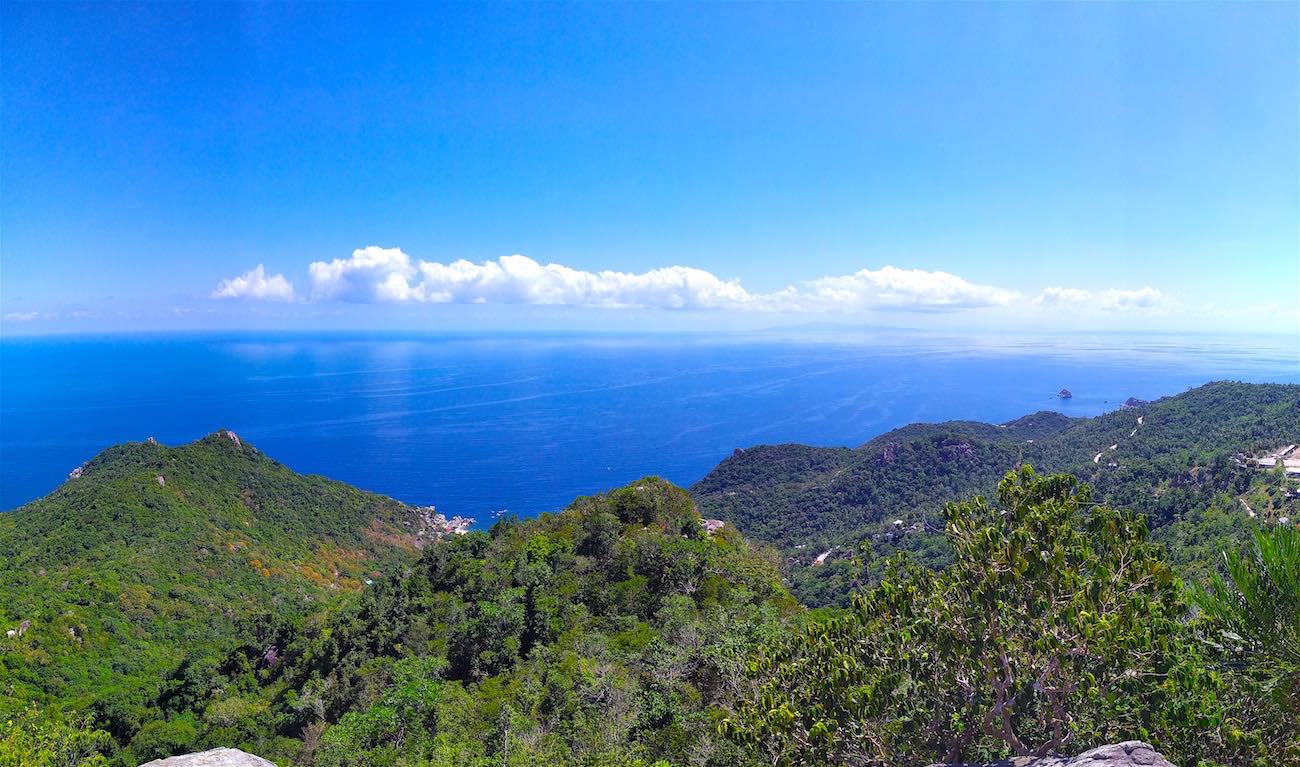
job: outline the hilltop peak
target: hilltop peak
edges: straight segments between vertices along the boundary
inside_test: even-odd
[[[107,471],[114,476],[145,470],[164,470],[169,462],[174,462],[197,448],[213,448],[228,452],[232,450],[249,457],[262,455],[254,446],[243,440],[234,432],[228,429],[220,429],[192,442],[174,446],[165,445],[151,435],[143,441],[129,441],[108,446],[70,470],[64,483],[54,493],[92,477],[100,477]]]
[[[198,440],[194,444],[212,444],[220,446],[231,446],[242,449],[247,449],[256,452],[256,448],[252,444],[245,441],[233,430],[222,428],[209,434]]]

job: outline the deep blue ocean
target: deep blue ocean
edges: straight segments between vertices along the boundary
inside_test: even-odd
[[[0,508],[10,509],[54,490],[71,469],[112,443],[153,437],[177,445],[226,427],[295,470],[329,476],[401,499],[490,522],[490,512],[502,509],[524,516],[560,508],[574,498],[654,473],[684,485],[692,483],[738,447],[787,442],[854,446],[903,423],[961,418],[1000,422],[1043,408],[1087,416],[1113,409],[1128,396],[1152,399],[1217,379],[1300,383],[1300,355],[1295,337],[1149,336],[960,336],[892,331],[800,332],[743,335],[603,336],[555,335],[213,335],[11,338],[0,341]],[[1064,386],[1075,394],[1068,402],[1054,396]]]

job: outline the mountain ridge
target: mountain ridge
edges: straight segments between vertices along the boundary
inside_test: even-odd
[[[1072,418],[1045,410],[1000,424],[965,421],[907,425],[870,439],[855,448],[796,445],[762,445],[736,451],[690,488],[706,515],[735,524],[745,535],[779,546],[788,557],[788,570],[800,598],[821,605],[852,576],[848,561],[865,539],[883,553],[907,549],[929,565],[942,566],[946,556],[936,542],[944,504],[975,494],[989,495],[1005,472],[1026,461],[1043,471],[1072,473],[1093,486],[1102,500],[1141,512],[1157,530],[1180,535],[1189,514],[1208,514],[1220,493],[1232,498],[1230,506],[1242,513],[1259,475],[1245,461],[1280,444],[1300,442],[1300,385],[1211,382],[1180,394],[1086,418]],[[1214,519],[1220,537],[1230,520]]]

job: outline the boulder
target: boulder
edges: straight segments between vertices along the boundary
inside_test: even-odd
[[[1073,757],[1018,757],[985,765],[931,765],[931,767],[1176,767],[1157,752],[1152,746],[1140,741],[1128,741],[1122,743],[1102,746]]]
[[[150,761],[139,767],[275,767],[274,763],[237,749],[225,748],[217,748],[212,750]]]

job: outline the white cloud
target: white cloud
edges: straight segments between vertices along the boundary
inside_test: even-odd
[[[1094,301],[1093,294],[1089,291],[1080,289],[1057,287],[1047,287],[1035,298],[1034,303],[1040,305],[1075,304],[1086,304]]]
[[[804,312],[857,311],[876,309],[935,311],[1007,305],[1019,296],[1013,291],[971,283],[950,273],[884,267],[875,271],[865,269],[850,275],[823,278],[770,293],[751,293],[736,280],[726,280],[702,269],[672,265],[640,273],[609,271],[591,272],[553,263],[544,265],[526,256],[514,255],[478,263],[462,260],[446,263],[413,260],[399,249],[372,246],[355,250],[350,258],[310,264],[313,298],[368,302],[497,303],[614,308],[713,309]]]
[[[1149,286],[1136,289],[1110,289],[1095,291],[1074,288],[1052,287],[1045,288],[1034,300],[1034,304],[1042,306],[1055,306],[1066,305],[1110,311],[1120,311],[1137,309],[1148,310],[1162,310],[1170,304],[1169,299],[1159,290]]]
[[[352,258],[310,264],[313,298],[369,302],[500,303],[620,308],[630,307],[694,308],[744,308],[755,299],[736,282],[723,280],[704,270],[675,266],[637,274],[612,271],[588,272],[556,264],[541,264],[523,255],[507,256],[477,264],[463,259],[446,264],[426,261],[413,262],[401,249],[371,246],[354,251]]]
[[[1133,290],[1111,289],[1103,292],[1101,307],[1108,310],[1144,309],[1156,309],[1163,308],[1167,301],[1166,296],[1160,291],[1149,286]]]
[[[937,311],[1009,305],[1020,296],[1016,292],[992,286],[973,284],[955,275],[940,271],[931,272],[918,269],[907,270],[886,266],[876,271],[864,269],[852,275],[820,278],[806,283],[809,291],[801,295],[801,300],[808,302],[814,309],[819,306],[845,310],[862,309],[897,309]]]
[[[312,285],[312,297],[318,299],[334,299],[363,302],[413,301],[408,281],[418,273],[410,258],[398,248],[368,247],[354,250],[350,259],[336,259],[330,262],[314,262],[308,267]]]
[[[295,293],[292,284],[281,274],[267,275],[263,265],[259,264],[254,268],[239,276],[221,281],[211,293],[211,299],[245,299],[287,301],[294,301]]]
[[[5,320],[20,322],[31,322],[41,318],[41,313],[34,311],[28,312],[12,312],[4,315]]]

